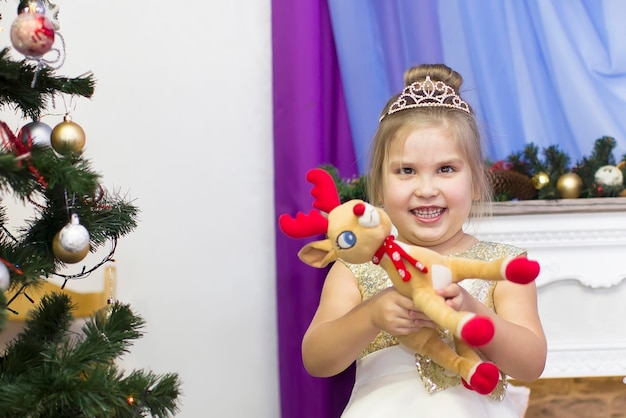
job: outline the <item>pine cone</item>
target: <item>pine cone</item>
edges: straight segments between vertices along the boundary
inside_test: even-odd
[[[489,172],[489,176],[493,192],[496,198],[503,196],[505,196],[510,200],[514,199],[521,200],[527,200],[534,199],[538,191],[533,186],[531,178],[518,172],[509,170],[493,170]]]

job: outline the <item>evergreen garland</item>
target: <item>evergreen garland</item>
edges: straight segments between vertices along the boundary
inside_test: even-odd
[[[533,199],[549,200],[560,199],[557,183],[560,177],[567,173],[576,173],[582,179],[581,198],[608,197],[622,196],[625,192],[626,186],[626,153],[617,161],[612,154],[616,144],[615,138],[604,136],[595,141],[590,155],[571,165],[571,158],[556,145],[548,146],[541,151],[535,143],[528,143],[522,151],[512,153],[504,160],[493,162],[489,160],[485,161],[486,170],[490,171],[494,169],[515,171],[532,180],[543,173],[548,177],[549,181],[545,184],[536,186],[537,192]],[[348,179],[341,178],[336,167],[326,164],[319,167],[328,171],[335,181],[339,194],[342,203],[355,198],[367,201],[367,178],[364,176]],[[617,165],[623,174],[624,184],[609,186],[596,184],[595,175],[599,168],[608,165]],[[501,193],[494,197],[495,201],[511,200],[511,193]]]

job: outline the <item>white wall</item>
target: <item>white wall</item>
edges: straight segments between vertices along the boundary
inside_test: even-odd
[[[75,76],[92,70],[98,83],[92,100],[66,98],[74,119],[87,133],[86,155],[103,177],[104,187],[129,194],[141,210],[139,228],[119,242],[117,253],[118,299],[129,304],[147,320],[146,334],[123,360],[124,369],[148,368],[158,373],[178,372],[183,380],[182,417],[279,417],[276,341],[272,137],[270,0],[128,2],[120,0],[100,1],[59,1],[61,31],[66,41],[67,61],[57,74]],[[8,30],[15,17],[18,0],[1,1],[0,46],[10,46]],[[65,110],[62,98],[56,100],[56,108],[42,120],[52,126],[61,121]],[[102,271],[69,287],[98,288],[104,284]],[[0,117],[16,129],[22,125],[4,108]]]

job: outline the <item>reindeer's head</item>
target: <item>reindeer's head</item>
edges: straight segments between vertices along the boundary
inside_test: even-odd
[[[321,169],[312,169],[307,174],[307,180],[314,185],[311,194],[316,199],[313,205],[319,211],[311,210],[307,216],[300,211],[295,218],[285,214],[280,216],[279,223],[281,230],[287,235],[294,238],[301,238],[325,233],[328,238],[307,244],[299,251],[298,256],[305,263],[315,267],[324,267],[329,263],[340,258],[348,263],[362,263],[370,261],[387,236],[392,233],[392,223],[385,212],[361,200],[356,199],[340,204],[339,198],[335,184],[329,173]],[[328,214],[325,218],[320,211]]]

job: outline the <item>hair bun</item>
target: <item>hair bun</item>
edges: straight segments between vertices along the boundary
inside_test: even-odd
[[[431,80],[436,81],[441,81],[454,89],[458,93],[463,82],[463,78],[460,74],[444,64],[422,64],[409,68],[404,75],[404,83],[405,87],[419,81],[420,82],[425,80],[427,76],[430,76]]]

